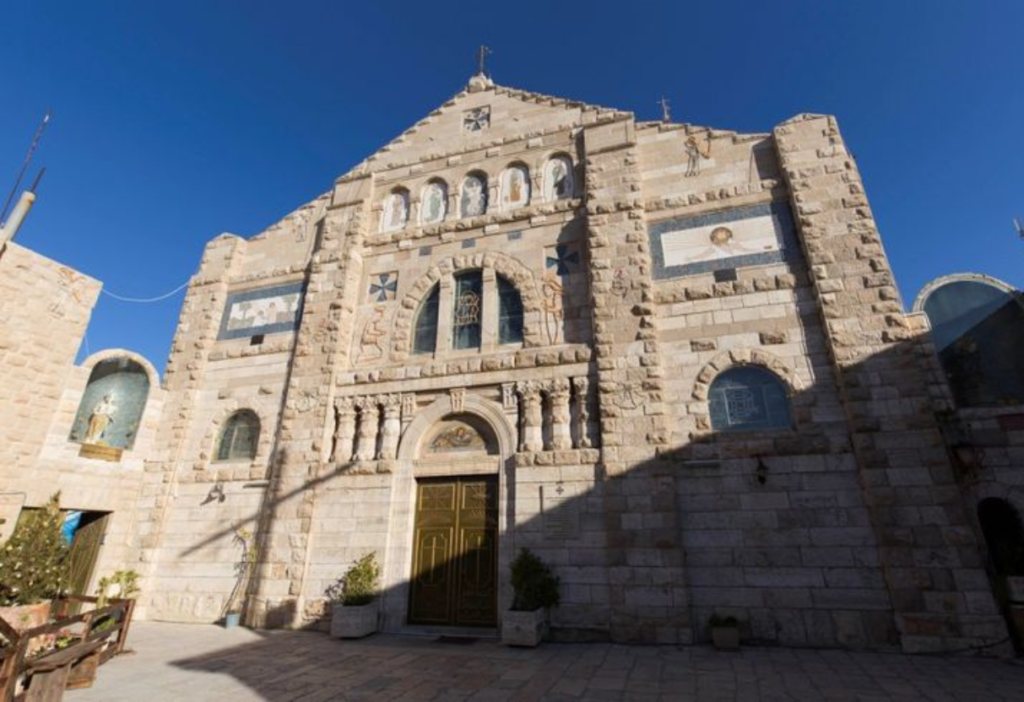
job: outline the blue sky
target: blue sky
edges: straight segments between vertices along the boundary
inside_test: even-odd
[[[474,49],[483,42],[492,47],[491,74],[501,84],[632,110],[642,119],[657,118],[659,96],[670,98],[675,120],[743,131],[763,131],[799,112],[834,113],[859,165],[906,304],[929,278],[955,271],[978,271],[1024,285],[1024,245],[1013,233],[1012,216],[1024,213],[1024,2],[903,1],[654,2],[362,3],[350,10],[337,2],[217,2],[134,3],[124,2],[22,2],[5,4],[0,52],[5,95],[0,116],[0,192],[6,197],[40,117],[49,105],[55,113],[35,163],[48,167],[39,200],[17,241],[104,282],[108,290],[121,296],[152,297],[176,288],[195,272],[205,242],[224,231],[251,236],[331,186],[332,180],[461,89],[474,69]],[[152,305],[129,304],[102,296],[88,333],[89,351],[118,345],[140,352],[163,369],[184,293]]]

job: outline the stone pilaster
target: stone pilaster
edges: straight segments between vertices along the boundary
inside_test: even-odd
[[[577,377],[572,380],[575,404],[575,419],[578,448],[590,448],[592,444],[589,429],[589,409],[588,405],[589,385],[589,379],[585,377]]]
[[[1006,627],[995,607],[980,560],[980,552],[966,516],[929,396],[926,368],[918,356],[856,164],[846,148],[833,117],[802,115],[775,128],[774,136],[815,291],[858,466],[864,499],[878,537],[881,561],[903,647],[907,652],[950,649],[995,642],[1006,637]]]
[[[334,445],[331,460],[336,463],[343,463],[352,459],[354,452],[354,448],[356,412],[353,398],[345,397],[337,400],[335,404],[336,408],[336,425],[334,437]]]
[[[663,370],[659,347],[654,291],[635,124],[629,117],[589,126],[584,133],[587,203],[587,235],[600,428],[602,485],[608,546],[606,553],[609,584],[609,628],[615,641],[682,643],[692,640],[687,599],[681,584],[686,582],[672,471],[677,467],[657,461],[657,450],[667,444],[663,397]],[[661,528],[645,528],[647,521],[656,521]],[[634,518],[637,512],[644,512],[643,520]]]
[[[247,623],[261,627],[298,626],[306,618],[304,597],[307,568],[312,548],[312,525],[316,517],[317,486],[329,452],[325,446],[330,439],[334,412],[333,393],[338,370],[345,367],[352,344],[355,305],[358,298],[363,262],[361,253],[368,225],[372,181],[368,176],[339,180],[324,218],[319,248],[311,258],[300,327],[298,331],[281,420],[277,455],[266,507],[261,515],[260,550],[255,590],[247,609]],[[313,407],[301,413],[296,399],[311,396],[317,399]]]

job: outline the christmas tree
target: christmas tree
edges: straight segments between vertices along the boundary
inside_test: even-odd
[[[64,517],[59,507],[59,493],[55,493],[50,499],[45,508],[30,510],[19,521],[14,532],[8,541],[0,546],[0,606],[33,604],[62,595],[67,586],[69,574],[69,546],[62,533]]]

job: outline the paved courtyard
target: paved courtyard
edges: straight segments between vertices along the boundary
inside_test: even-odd
[[[244,629],[225,630],[214,626],[139,622],[133,626],[128,646],[137,653],[120,657],[103,666],[92,689],[66,693],[70,702],[253,700],[526,700],[973,700],[1024,700],[1024,665],[1016,661],[772,648],[747,648],[739,653],[721,653],[707,647],[650,647],[595,644],[547,644],[536,650],[508,649],[489,639],[468,644],[438,643],[433,640],[379,635],[357,642],[333,640],[324,634],[305,632],[255,632]]]

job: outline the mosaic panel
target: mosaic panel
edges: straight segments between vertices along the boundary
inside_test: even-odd
[[[233,293],[228,296],[218,338],[222,340],[250,337],[259,334],[269,334],[293,331],[297,328],[301,313],[303,290],[303,283],[292,284]]]

